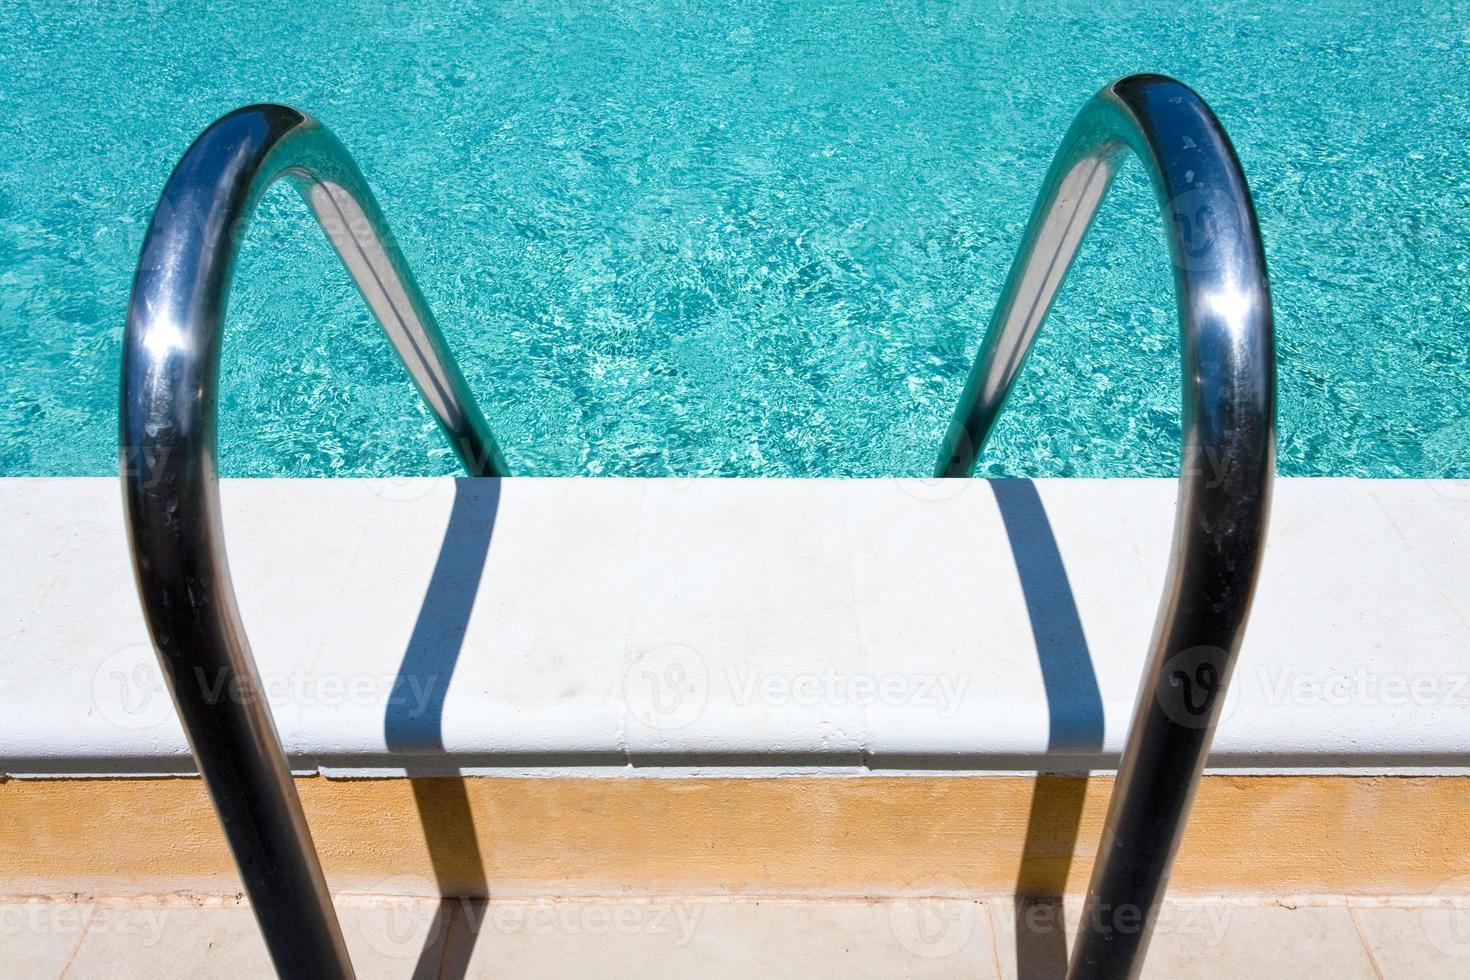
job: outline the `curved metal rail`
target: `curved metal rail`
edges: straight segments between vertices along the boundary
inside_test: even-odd
[[[1275,459],[1273,323],[1265,260],[1248,187],[1227,136],[1206,104],[1185,85],[1163,76],[1139,74],[1108,85],[1081,110],[1056,154],[942,448],[935,475],[968,477],[1073,259],[1120,164],[1131,149],[1145,165],[1165,218],[1177,294],[1183,357],[1183,453],[1172,554],[1154,636],[1069,968],[1070,978],[1135,977],[1141,970],[1156,914],[1202,770],[1249,612],[1263,551]]]
[[[279,177],[289,177],[312,210],[469,473],[478,476],[503,475],[505,463],[359,171],[339,142],[313,118],[285,106],[257,105],[232,112],[209,127],[188,150],[165,187],[146,236],[133,286],[124,345],[121,411],[121,465],[126,514],[135,572],[150,633],[186,734],[223,826],[278,973],[283,977],[348,978],[354,974],[238,612],[226,556],[217,484],[216,405],[221,337],[241,231],[265,190]]]
[[[230,113],[201,134],[169,179],[148,232],[134,283],[124,349],[121,450],[126,515],[140,595],[163,671],[280,975],[291,977],[351,977],[351,965],[240,621],[226,559],[217,487],[215,408],[221,335],[240,232],[267,186],[288,175],[315,214],[470,474],[503,475],[504,462],[356,166],[330,133],[305,114],[280,106],[253,106]],[[1262,554],[1274,464],[1274,353],[1266,270],[1249,193],[1227,138],[1204,102],[1182,84],[1159,76],[1133,76],[1106,87],[1079,113],[1052,166],[942,450],[938,475],[968,476],[1117,168],[1130,148],[1144,161],[1166,217],[1180,312],[1184,368],[1183,461],[1173,551],[1161,611],[1071,964],[1071,977],[1137,976],[1243,633]]]

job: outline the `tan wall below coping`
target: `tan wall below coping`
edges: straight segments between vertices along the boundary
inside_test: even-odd
[[[1085,890],[1112,781],[1107,777],[925,776],[746,778],[467,778],[348,780],[305,777],[296,780],[333,889],[401,894],[588,895],[731,895],[1047,894]],[[1470,777],[1313,776],[1209,776],[1204,779],[1172,880],[1174,893],[1424,894],[1470,882]],[[0,894],[171,892],[234,893],[239,881],[201,782],[193,778],[13,780],[0,783]]]

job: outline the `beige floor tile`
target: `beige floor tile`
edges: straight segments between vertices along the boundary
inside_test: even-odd
[[[862,902],[705,901],[479,902],[354,898],[339,903],[339,914],[358,975],[363,980],[434,977],[533,980],[569,978],[772,978],[993,977],[1040,979],[1062,975],[1081,905],[1070,900],[1063,916],[1050,904],[983,903],[957,900]],[[1470,911],[1455,909],[1385,909],[1305,908],[1171,901],[1159,922],[1144,972],[1146,980],[1288,976],[1295,980],[1372,980],[1375,961],[1387,980],[1470,977]],[[245,907],[218,909],[43,903],[0,904],[0,943],[5,951],[4,977],[55,978],[71,958],[67,978],[226,978],[271,976],[269,962],[253,916]]]
[[[1375,974],[1346,908],[1304,909],[1185,902],[1167,903],[1155,929],[1143,974],[1144,980],[1176,980],[1181,977],[1214,977],[1227,978],[1289,975],[1295,980],[1373,980]],[[1063,977],[1080,913],[1080,901],[1067,901],[1064,928],[1059,928],[1055,905],[1030,905],[1019,909],[1007,903],[991,904],[1001,976],[1007,980],[1047,980]]]
[[[268,955],[253,914],[246,907],[211,908],[132,907],[98,909],[91,922],[67,978],[231,978],[272,976]],[[407,899],[370,902],[356,900],[339,904],[338,912],[344,935],[359,980],[403,980],[416,976],[437,977],[447,919],[436,902]]]
[[[1354,914],[1376,962],[1386,980],[1462,980],[1470,975],[1470,903],[1460,908],[1398,909],[1355,909]]]
[[[1172,980],[1179,977],[1290,977],[1294,980],[1374,980],[1375,972],[1347,908],[1296,908],[1186,904],[1171,906],[1155,934],[1143,976],[1145,980]]]
[[[99,907],[94,913],[66,978],[73,980],[179,980],[271,976],[271,966],[252,913],[244,907],[216,908],[136,906],[127,908]]]
[[[607,978],[731,980],[830,977],[857,978],[993,977],[993,955],[983,904],[964,901],[919,901],[882,904],[847,902],[793,904],[777,902],[718,904],[705,903],[491,904],[468,960],[468,977],[543,980],[592,976]]]
[[[10,980],[55,980],[70,959],[92,907],[84,904],[53,902],[0,903],[0,949],[3,953],[3,974]]]
[[[451,933],[458,899],[442,903],[432,900],[392,899],[368,903],[358,900],[337,903],[338,916],[358,980],[407,980],[412,977],[439,977],[444,938]]]
[[[1068,900],[1065,906],[1065,914],[1060,906],[1053,902],[1033,902],[1019,903],[1004,901],[991,901],[989,911],[992,922],[1000,976],[1006,980],[1023,977],[1027,980],[1059,980],[1064,977],[1081,905],[1080,900]]]

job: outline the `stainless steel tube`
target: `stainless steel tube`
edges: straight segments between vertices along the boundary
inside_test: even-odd
[[[1265,260],[1250,194],[1234,152],[1219,122],[1199,96],[1176,80],[1139,74],[1106,86],[1078,114],[1055,157],[942,447],[937,476],[968,477],[1117,169],[1131,149],[1145,166],[1162,210],[1176,287],[1183,360],[1182,462],[1172,553],[1158,619],[1069,968],[1071,978],[1136,977],[1141,970],[1156,915],[1201,774],[1247,619],[1264,549],[1275,457],[1273,321]]]
[[[289,177],[316,216],[468,471],[474,475],[503,475],[506,465],[361,175],[342,145],[313,118],[284,106],[260,105],[240,109],[214,123],[191,146],[169,179],[147,232],[133,286],[124,344],[121,405],[121,467],[126,516],[138,588],[155,648],[197,763],[213,800],[279,975],[294,978],[352,977],[352,970],[323,876],[238,613],[225,548],[217,484],[216,416],[220,347],[240,235],[262,194],[278,177]]]

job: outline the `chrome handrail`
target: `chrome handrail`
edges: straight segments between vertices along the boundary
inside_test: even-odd
[[[144,243],[134,283],[124,347],[121,464],[127,523],[140,595],[163,672],[280,975],[351,978],[351,964],[237,610],[224,547],[216,468],[216,393],[222,328],[241,231],[267,186],[288,175],[309,204],[470,474],[504,475],[505,463],[359,172],[337,140],[311,117],[282,106],[251,106],[222,118],[195,140],[166,185]],[[945,442],[937,471],[942,476],[968,476],[1109,184],[1129,148],[1145,163],[1170,227],[1184,359],[1183,462],[1172,556],[1161,610],[1069,971],[1072,977],[1133,977],[1138,974],[1241,640],[1260,564],[1274,465],[1274,353],[1266,269],[1248,189],[1227,138],[1207,106],[1187,86],[1160,76],[1132,76],[1104,88],[1078,115],[1053,163]]]
[[[1078,113],[1052,163],[940,453],[936,476],[968,477],[1114,175],[1130,148],[1144,164],[1164,215],[1173,265],[1182,340],[1183,380],[1182,460],[1172,552],[1158,619],[1067,975],[1073,979],[1138,976],[1212,738],[1252,601],[1264,547],[1275,458],[1273,323],[1265,260],[1250,193],[1229,139],[1208,106],[1189,87],[1161,75],[1136,75],[1107,85]]]
[[[146,236],[135,276],[124,343],[121,409],[121,468],[126,516],[136,579],[155,649],[204,782],[209,790],[277,971],[282,977],[350,978],[354,973],[238,611],[226,555],[217,482],[216,407],[221,340],[232,277],[242,232],[264,191],[281,176],[289,177],[313,212],[467,470],[478,477],[505,474],[504,460],[358,168],[332,133],[306,114],[279,105],[256,105],[232,112],[211,125],[189,148],[166,184]]]

